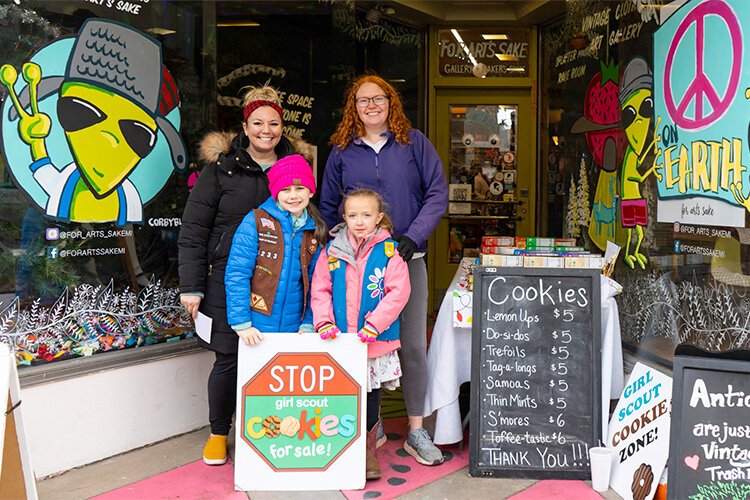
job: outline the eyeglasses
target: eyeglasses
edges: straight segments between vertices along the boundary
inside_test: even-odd
[[[66,96],[58,99],[57,104],[58,119],[61,126],[66,132],[76,132],[100,123],[107,119],[107,115],[101,110],[91,103],[78,98]],[[144,158],[149,154],[155,145],[157,137],[156,132],[137,120],[121,119],[118,123],[122,136],[137,156]]]
[[[653,101],[650,97],[646,97],[641,103],[637,112],[634,107],[629,105],[622,110],[621,117],[621,128],[628,128],[635,120],[639,114],[642,118],[652,118],[654,113],[654,105]]]
[[[358,108],[366,108],[371,102],[377,106],[383,105],[389,98],[383,94],[378,96],[370,97],[366,97],[356,98],[355,102]]]

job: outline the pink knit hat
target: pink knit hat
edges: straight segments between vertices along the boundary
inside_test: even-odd
[[[316,192],[315,181],[311,167],[304,158],[299,153],[281,158],[268,170],[267,175],[271,194],[275,200],[279,192],[285,188],[294,185],[300,185],[308,188],[313,194]]]

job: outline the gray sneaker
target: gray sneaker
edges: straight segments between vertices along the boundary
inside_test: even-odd
[[[387,441],[387,437],[384,433],[382,419],[381,419],[378,426],[376,438],[376,448],[378,448],[384,445]]]
[[[410,432],[403,446],[405,451],[412,456],[415,460],[421,464],[431,466],[443,463],[444,459],[442,452],[434,445],[428,433],[423,427]]]

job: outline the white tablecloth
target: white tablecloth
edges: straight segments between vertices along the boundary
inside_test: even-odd
[[[433,438],[436,444],[448,444],[460,442],[464,438],[458,398],[461,384],[471,381],[471,327],[454,327],[453,295],[455,291],[459,294],[472,293],[459,286],[466,264],[472,260],[463,260],[441,304],[431,339],[427,357],[427,389],[425,401],[425,417],[435,414],[435,426]],[[621,286],[609,278],[601,276],[602,317],[602,436],[606,437],[609,411],[609,402],[611,398],[618,398],[623,389],[624,379],[619,320],[617,305],[613,297],[621,291]]]

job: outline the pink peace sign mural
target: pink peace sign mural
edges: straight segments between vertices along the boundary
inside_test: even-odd
[[[695,7],[681,22],[669,47],[665,63],[664,80],[664,95],[667,112],[677,126],[686,130],[696,130],[706,127],[722,117],[729,108],[734,98],[739,85],[742,63],[742,34],[738,20],[733,10],[722,0],[710,0]],[[728,82],[724,83],[726,87],[722,95],[706,73],[706,22],[709,16],[717,16],[727,31],[731,42],[728,52],[729,57],[711,59],[711,64],[728,64],[731,59],[731,65]],[[689,33],[694,34],[695,52],[695,75],[682,96],[674,96],[671,78],[677,50],[683,41],[690,44]],[[689,110],[691,104],[693,111],[691,116]],[[704,106],[708,101],[709,109]]]

